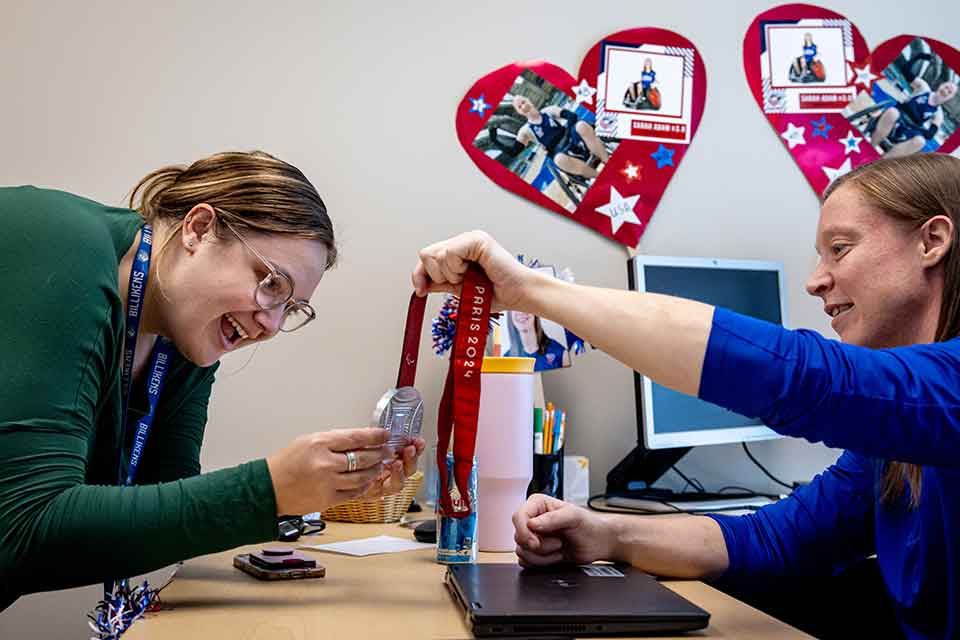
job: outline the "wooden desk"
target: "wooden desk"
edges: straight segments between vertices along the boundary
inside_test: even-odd
[[[360,558],[327,553],[310,552],[328,569],[325,579],[269,582],[256,580],[232,567],[233,555],[263,546],[257,545],[189,560],[180,570],[175,580],[162,593],[165,610],[136,623],[124,637],[130,640],[160,640],[185,638],[263,640],[304,640],[318,638],[402,640],[407,639],[471,639],[462,614],[443,586],[444,566],[435,563],[432,549]],[[670,581],[663,583],[712,614],[708,629],[682,637],[739,638],[805,638],[809,636],[698,581]],[[325,533],[304,538],[306,545],[380,535],[411,536],[411,530],[394,525],[366,525],[329,523]],[[515,554],[480,553],[483,562],[516,562]]]

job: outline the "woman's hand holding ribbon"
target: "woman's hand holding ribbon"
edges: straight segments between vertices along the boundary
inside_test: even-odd
[[[548,282],[551,278],[522,264],[484,231],[471,231],[428,246],[419,252],[419,260],[412,273],[412,283],[418,295],[439,292],[459,294],[464,275],[470,263],[475,263],[483,270],[494,286],[493,312],[509,309],[521,311],[528,311],[530,293],[539,281]]]

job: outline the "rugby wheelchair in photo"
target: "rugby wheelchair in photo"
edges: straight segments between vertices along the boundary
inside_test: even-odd
[[[825,82],[826,74],[825,68],[821,60],[817,59],[813,60],[810,64],[803,68],[798,72],[797,68],[800,64],[801,56],[797,62],[791,64],[789,68],[788,77],[790,82],[799,83],[806,83]]]
[[[897,123],[885,139],[880,142],[881,149],[885,153],[895,145],[917,136],[921,136],[927,141],[932,140],[938,131],[938,126],[929,122],[916,122],[909,112],[901,109],[898,101],[891,97],[887,97],[878,101],[873,105],[851,114],[847,118],[851,125],[863,132],[867,139],[871,138],[879,122],[880,116],[889,108],[897,108],[899,112],[899,118]]]
[[[634,110],[660,110],[662,103],[661,94],[655,86],[647,89],[638,88],[635,97],[630,95],[631,93],[629,87],[623,98],[623,103],[626,108]]]
[[[576,207],[579,206],[592,180],[580,175],[566,172],[557,165],[554,156],[560,152],[583,161],[593,168],[597,168],[600,163],[599,158],[591,153],[575,131],[576,118],[568,118],[565,126],[566,133],[563,139],[551,149],[547,149],[544,158],[544,169]],[[497,126],[488,126],[488,134],[491,145],[503,151],[507,158],[517,158],[522,154],[526,147],[516,140],[515,133]]]

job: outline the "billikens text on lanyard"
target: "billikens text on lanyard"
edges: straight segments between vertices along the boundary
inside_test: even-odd
[[[441,483],[439,499],[443,516],[466,517],[471,513],[470,479],[475,447],[481,388],[481,367],[486,344],[493,288],[488,278],[477,266],[471,265],[464,277],[461,292],[455,339],[451,355],[451,360],[438,413],[438,435],[437,462]],[[460,498],[454,502],[449,486],[446,458],[451,438],[453,437],[454,477]]]
[[[141,239],[132,264],[128,290],[121,383],[122,400],[121,423],[122,428],[118,469],[118,484],[132,485],[155,415],[159,397],[174,348],[170,341],[163,337],[158,338],[152,353],[147,392],[149,403],[149,412],[128,429],[128,414],[132,383],[132,374],[144,296],[146,290],[151,259],[153,235],[151,225],[145,224],[142,228]],[[132,431],[132,448],[127,473],[124,475],[122,460],[127,431]]]

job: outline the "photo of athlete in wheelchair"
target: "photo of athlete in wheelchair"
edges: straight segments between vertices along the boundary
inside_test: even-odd
[[[957,74],[946,66],[924,41],[916,38],[884,72],[883,78],[875,82],[870,93],[862,92],[843,112],[850,123],[864,134],[878,151],[888,157],[904,156],[923,151],[935,151],[946,137],[956,130],[960,106]]]
[[[600,139],[594,130],[594,113],[583,105],[577,104],[566,94],[530,70],[524,70],[516,79],[510,91],[505,94],[473,141],[474,146],[568,211],[574,212],[617,146],[617,141]]]
[[[653,69],[651,58],[645,58],[640,80],[632,82],[626,89],[623,99],[624,108],[635,110],[659,110],[663,104],[656,79],[656,73]]]
[[[818,46],[814,43],[812,34],[808,32],[804,34],[802,54],[794,59],[789,69],[788,76],[789,81],[795,83],[823,83],[826,79],[826,71],[823,63],[818,56]]]

